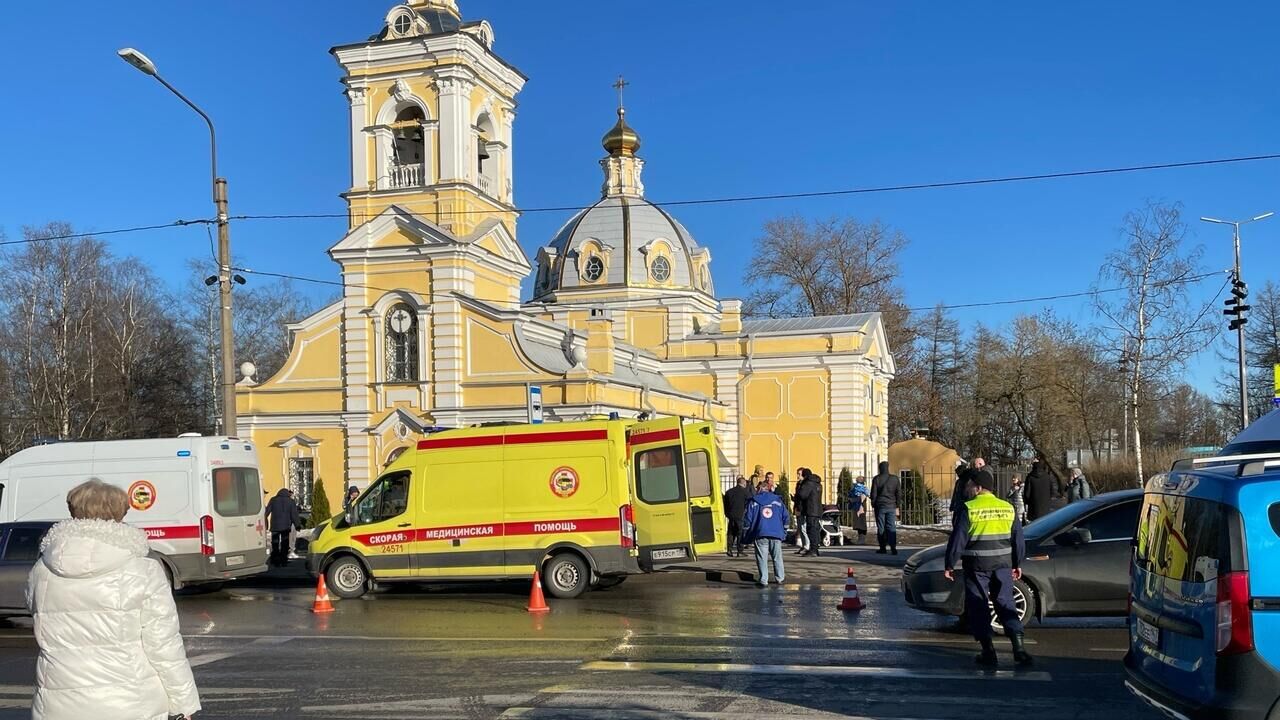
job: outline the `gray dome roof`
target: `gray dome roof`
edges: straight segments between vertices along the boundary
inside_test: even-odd
[[[638,286],[699,291],[713,295],[709,273],[694,273],[694,258],[708,256],[681,223],[661,208],[639,197],[609,196],[576,214],[562,227],[539,255],[539,271],[534,292],[535,297],[563,290],[597,287]],[[579,275],[581,253],[601,252],[605,268],[601,277],[591,283]],[[656,282],[652,276],[651,263],[663,243],[669,251],[670,265],[669,279],[663,283]]]

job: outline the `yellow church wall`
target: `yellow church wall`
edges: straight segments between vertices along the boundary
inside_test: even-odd
[[[331,503],[338,507],[345,478],[345,466],[344,441],[341,429],[319,428],[300,426],[286,429],[255,429],[252,433],[252,439],[257,447],[261,481],[263,490],[272,495],[285,486],[288,457],[313,457],[316,480],[323,482]],[[288,448],[276,447],[275,443],[286,441],[300,434],[320,442],[312,449],[298,443]],[[309,504],[309,499],[300,499],[301,504]]]
[[[250,393],[281,389],[299,389],[338,388],[341,381],[340,362],[340,313],[334,312],[332,316],[316,327],[301,331],[295,336],[288,356],[277,373],[253,388]]]
[[[387,294],[390,289],[404,289],[422,295],[424,300],[430,302],[431,285],[430,275],[421,264],[399,263],[358,266],[366,275],[364,298],[367,304],[371,305]]]
[[[744,383],[740,430],[740,467],[751,468],[758,464],[776,472],[786,471],[790,477],[798,466],[809,467],[825,479],[833,473],[828,466],[830,454],[830,404],[829,375],[824,369],[785,372],[753,373]]]
[[[652,351],[660,351],[667,339],[668,315],[667,311],[653,308],[627,312],[626,342],[638,347]]]
[[[341,389],[335,388],[327,390],[268,390],[244,392],[237,392],[237,413],[243,415],[266,415],[282,413],[305,413],[330,410],[340,411],[343,405]]]
[[[677,389],[684,392],[693,392],[700,393],[708,397],[715,397],[716,381],[713,375],[704,373],[693,375],[665,375],[666,379]]]
[[[533,380],[549,377],[547,373],[537,370],[515,345],[514,330],[509,323],[498,324],[483,320],[468,312],[464,315],[465,349],[464,377],[469,380],[474,379],[505,378],[517,376],[523,380]]]

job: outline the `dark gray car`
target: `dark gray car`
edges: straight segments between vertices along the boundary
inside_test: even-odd
[[[25,596],[29,573],[39,557],[41,540],[54,523],[50,521],[0,523],[0,618],[28,615]]]

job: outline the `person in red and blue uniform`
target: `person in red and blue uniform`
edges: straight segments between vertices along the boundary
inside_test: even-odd
[[[753,496],[748,503],[743,523],[743,543],[753,543],[758,571],[757,587],[766,587],[769,579],[767,560],[772,560],[775,582],[781,585],[785,577],[782,553],[782,544],[790,518],[787,509],[781,499],[774,491],[774,480],[766,475],[760,492]]]

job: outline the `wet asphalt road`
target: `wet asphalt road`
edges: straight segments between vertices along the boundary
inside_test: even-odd
[[[1037,667],[1016,673],[1002,644],[1002,670],[983,674],[971,664],[975,646],[953,621],[908,610],[896,585],[862,586],[867,609],[849,616],[836,609],[843,588],[837,585],[790,585],[766,589],[661,575],[632,578],[617,588],[590,593],[577,601],[552,601],[553,612],[542,616],[525,613],[527,586],[510,584],[460,588],[396,588],[365,599],[340,602],[336,613],[318,616],[309,612],[312,591],[296,582],[290,587],[237,587],[178,598],[183,629],[206,709],[200,718],[706,718],[764,717],[1008,718],[1157,717],[1124,691],[1120,665],[1126,635],[1122,620],[1052,621],[1029,629]],[[28,620],[0,631],[0,720],[28,717],[35,653]]]

